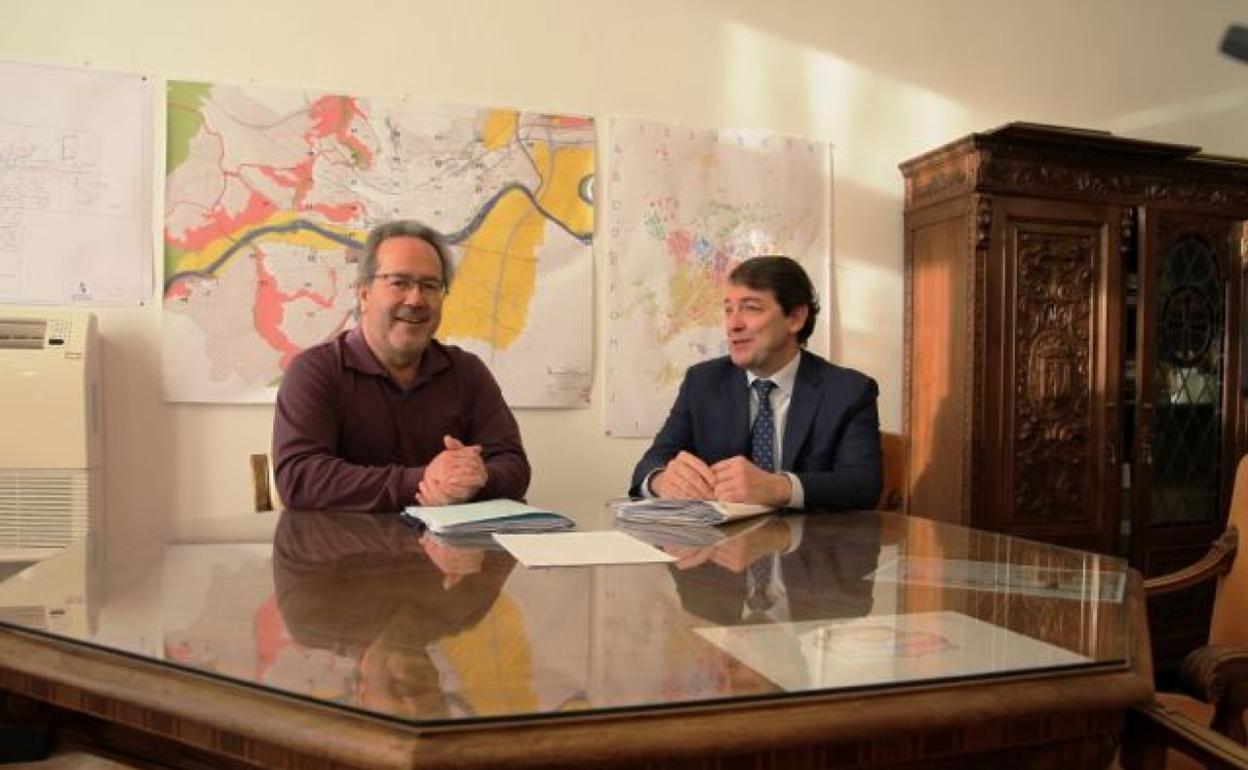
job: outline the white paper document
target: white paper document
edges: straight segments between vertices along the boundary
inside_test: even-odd
[[[559,514],[507,499],[492,499],[470,503],[441,506],[408,506],[400,515],[422,522],[430,531],[437,533],[512,532],[540,532],[574,528],[574,522]]]
[[[579,566],[607,564],[632,564],[676,561],[674,557],[626,533],[614,530],[600,531],[533,534],[495,534],[494,539],[525,567]]]
[[[894,560],[878,568],[870,577],[877,583],[896,583],[947,586],[957,588],[1082,600],[1096,600],[1122,603],[1124,596],[1126,572],[1114,568],[1117,560],[1092,556],[1086,568],[1071,568],[1041,565],[1019,564],[910,556]]]
[[[151,297],[153,280],[151,226],[152,79],[143,75],[0,61],[0,210],[0,303],[72,305],[139,305]]]
[[[699,628],[694,631],[787,691],[815,689],[906,684],[930,680],[1033,671],[1091,664],[1092,660],[1080,654],[954,611],[897,615],[880,615],[849,619]]]

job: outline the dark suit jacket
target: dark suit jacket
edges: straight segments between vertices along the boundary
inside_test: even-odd
[[[795,473],[803,486],[806,508],[837,509],[870,509],[876,506],[882,485],[879,424],[877,406],[878,387],[872,379],[856,371],[836,366],[803,349],[784,431],[781,470]],[[668,418],[653,443],[634,470],[630,495],[638,496],[645,477],[685,449],[710,464],[738,455],[749,456],[749,401],[747,375],[726,356],[695,365],[688,370]]]
[[[792,621],[844,619],[865,616],[872,609],[874,581],[866,577],[878,566],[881,543],[880,523],[869,513],[860,518],[853,513],[834,517],[806,516],[801,541],[793,551],[779,556],[782,577],[788,593],[789,610]],[[670,565],[683,608],[700,617],[722,625],[741,625],[747,590],[746,572],[735,573],[717,564],[708,562],[687,571]],[[767,554],[761,558],[773,559],[775,554]]]

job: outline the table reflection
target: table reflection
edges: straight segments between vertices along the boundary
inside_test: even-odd
[[[327,650],[354,662],[353,688],[344,694],[346,702],[371,711],[413,719],[433,719],[451,714],[448,696],[433,658],[440,643],[478,625],[499,599],[500,591],[515,563],[502,552],[452,546],[413,530],[396,517],[310,514],[282,518],[273,545],[273,580],[277,606],[291,640],[307,648]]]
[[[110,569],[91,556],[93,549],[72,548],[0,584],[0,622],[133,655],[242,684],[397,720],[431,724],[500,717],[514,718],[767,697],[807,691],[904,686],[1105,666],[1125,668],[1133,641],[1123,589],[1128,571],[1118,560],[892,514],[856,513],[767,516],[719,527],[621,527],[676,557],[673,563],[526,570],[486,537],[439,538],[392,515],[286,511],[262,536],[249,538],[227,525],[218,539],[203,532],[165,544],[147,578],[105,595],[86,596],[85,586],[109,584]],[[82,595],[91,610],[58,622],[47,612],[5,612],[5,606],[64,606],[69,595]],[[579,522],[583,529],[613,525],[604,511]]]
[[[873,605],[872,583],[865,578],[878,564],[880,549],[880,531],[878,519],[865,519],[854,526],[828,526],[825,519],[795,516],[766,518],[746,525],[713,544],[695,546],[659,542],[660,547],[678,557],[671,569],[683,607],[697,617],[725,626],[742,623],[846,618],[867,614]]]

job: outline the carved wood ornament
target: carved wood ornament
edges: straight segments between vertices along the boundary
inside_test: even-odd
[[[1093,476],[1090,466],[1090,332],[1096,246],[1093,235],[1022,231],[1018,232],[1018,293],[1016,305],[1014,431],[1014,501],[1016,517],[1035,520],[1080,517],[1093,490]]]

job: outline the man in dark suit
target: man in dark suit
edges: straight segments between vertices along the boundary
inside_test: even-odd
[[[836,366],[804,349],[820,309],[811,281],[799,264],[786,256],[766,256],[745,260],[732,271],[724,290],[724,323],[730,355],[694,365],[687,372],[667,421],[634,471],[630,495],[758,503],[780,507],[832,509],[874,508],[882,482],[876,382],[859,372]]]

